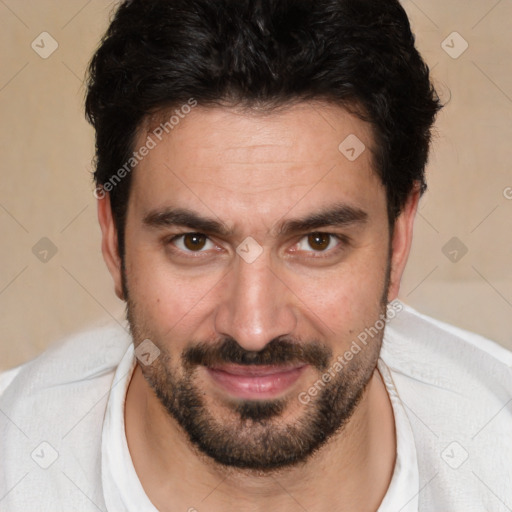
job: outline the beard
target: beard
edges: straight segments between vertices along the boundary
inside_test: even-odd
[[[380,330],[376,336],[335,374],[326,384],[321,378],[335,361],[331,349],[317,341],[302,342],[289,336],[273,339],[259,352],[245,350],[233,338],[225,337],[208,341],[189,342],[179,357],[172,357],[167,348],[173,345],[172,340],[151,336],[153,332],[136,305],[126,293],[128,320],[135,345],[148,338],[160,349],[160,356],[149,365],[139,364],[143,375],[166,412],[179,426],[197,452],[226,467],[250,470],[263,474],[305,462],[346,426],[361,400],[377,366],[384,330]],[[207,394],[208,388],[198,375],[198,368],[225,364],[246,365],[290,365],[306,363],[317,371],[321,385],[316,395],[306,404],[299,401],[298,392],[281,398],[269,400],[230,399],[215,400]],[[369,326],[386,316],[387,291],[389,284],[389,266],[379,314]]]

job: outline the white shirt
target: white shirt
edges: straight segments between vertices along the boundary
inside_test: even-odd
[[[378,367],[392,403],[397,435],[397,458],[391,483],[378,512],[472,512],[512,510],[512,353],[486,339],[429,318],[406,306],[387,326]],[[124,404],[128,385],[135,366],[133,346],[127,333],[117,326],[89,331],[73,337],[47,351],[37,359],[0,375],[0,512],[63,511],[156,512],[137,476],[128,449],[124,427]],[[190,508],[202,509],[197,502],[191,503]]]

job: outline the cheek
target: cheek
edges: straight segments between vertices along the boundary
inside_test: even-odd
[[[334,336],[338,338],[362,332],[368,325],[372,325],[381,313],[383,308],[382,301],[385,290],[387,270],[387,248],[379,244],[360,251],[335,269],[326,272],[322,271],[295,273],[292,279],[295,281],[293,287],[304,315],[329,337]]]
[[[169,333],[173,331],[183,333],[196,325],[200,318],[205,316],[205,309],[209,307],[216,292],[216,285],[222,278],[222,274],[217,272],[204,273],[194,276],[187,272],[181,272],[175,268],[166,260],[164,251],[147,247],[141,250],[127,251],[126,266],[127,281],[130,298],[136,305],[139,317],[143,318],[146,326],[161,333]]]

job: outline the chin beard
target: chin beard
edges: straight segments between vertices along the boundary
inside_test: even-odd
[[[272,471],[304,462],[348,423],[361,399],[376,367],[380,345],[376,338],[366,349],[368,353],[361,353],[348,364],[305,406],[299,402],[297,393],[287,397],[274,400],[227,400],[222,403],[212,403],[198,383],[196,364],[190,362],[195,356],[189,357],[184,353],[184,376],[178,377],[181,371],[173,371],[174,366],[168,354],[164,350],[151,366],[141,365],[142,372],[167,413],[175,420],[194,447],[201,453],[206,455],[222,466],[265,472]],[[229,339],[218,345],[196,344],[193,350],[205,350],[203,360],[210,362],[213,353],[229,363],[244,364],[241,360],[249,354],[233,340]],[[266,346],[257,364],[268,364],[295,361],[297,344],[277,340]],[[319,379],[331,360],[326,349],[322,351],[315,345],[307,345],[315,348],[309,352],[304,346],[300,347],[300,354],[310,353],[309,364],[315,359],[314,365],[319,371]],[[228,352],[237,355],[223,359]],[[283,419],[288,412],[289,422]],[[291,350],[290,357],[286,357],[287,350]]]

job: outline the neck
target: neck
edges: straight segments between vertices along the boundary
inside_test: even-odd
[[[335,510],[340,512],[377,510],[390,483],[396,455],[396,444],[393,412],[384,383],[376,370],[349,423],[304,463],[267,473],[223,467],[196,450],[181,429],[163,408],[137,367],[132,378],[126,398],[125,417],[127,441],[135,469],[148,497],[161,512],[170,512],[187,510],[200,512],[204,509],[213,512],[235,509],[240,512],[273,510],[285,512],[305,509],[309,512]]]

